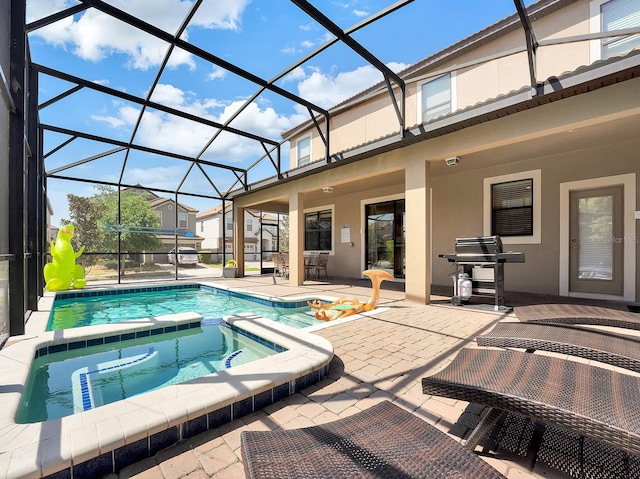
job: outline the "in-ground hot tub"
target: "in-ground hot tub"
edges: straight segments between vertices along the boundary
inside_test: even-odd
[[[334,349],[327,340],[311,333],[248,314],[227,317],[225,321],[247,334],[278,346],[286,351],[242,365],[68,416],[31,424],[20,424],[15,421],[20,400],[32,361],[45,348],[47,353],[84,347],[96,341],[117,342],[163,329],[173,330],[201,321],[201,316],[194,313],[183,313],[175,315],[154,317],[115,324],[83,327],[41,333],[0,350],[0,412],[0,426],[4,432],[0,440],[0,470],[5,478],[46,477],[65,470],[76,479],[100,477],[151,456],[178,441],[216,427],[260,409],[309,386],[326,376]]]

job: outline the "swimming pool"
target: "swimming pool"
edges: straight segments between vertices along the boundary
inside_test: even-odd
[[[198,284],[188,284],[143,288],[129,288],[93,291],[63,292],[56,294],[46,331],[60,330],[84,326],[115,323],[134,319],[193,311],[208,319],[221,318],[227,315],[247,312],[297,328],[305,328],[321,323],[313,315],[305,301],[276,301]]]
[[[33,361],[42,355],[88,347],[97,342],[110,343],[135,337],[154,336],[157,329],[174,330],[202,321],[202,316],[194,313],[183,313],[87,327],[43,332],[49,317],[54,295],[50,294],[39,300],[39,310],[33,312],[27,326],[38,333],[32,333],[0,350],[0,403],[0,426],[5,440],[0,442],[1,476],[10,479],[30,477],[65,477],[86,478],[103,477],[134,463],[153,456],[165,448],[264,408],[315,384],[328,374],[333,352],[331,343],[307,328],[297,329],[247,313],[225,316],[225,322],[244,331],[249,335],[284,348],[283,352],[196,378],[60,418],[20,425],[15,419]]]
[[[144,393],[204,376],[273,355],[285,349],[274,345],[267,346],[257,338],[252,338],[239,329],[230,327],[223,321],[212,321],[187,324],[179,329],[175,327],[169,331],[157,329],[127,340],[102,344],[40,355],[33,362],[16,419],[17,423],[32,423],[54,419],[85,411]]]

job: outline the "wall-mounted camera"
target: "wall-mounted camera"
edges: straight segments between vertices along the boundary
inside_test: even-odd
[[[445,161],[446,165],[452,167],[452,166],[456,166],[458,165],[460,160],[459,159],[458,157],[451,157],[453,158],[449,158],[445,159]]]

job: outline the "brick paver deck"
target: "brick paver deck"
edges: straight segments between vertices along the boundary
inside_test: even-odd
[[[329,422],[367,408],[384,399],[389,399],[458,439],[461,428],[457,422],[467,406],[464,402],[444,398],[427,396],[422,393],[421,378],[440,369],[464,347],[475,347],[474,337],[492,328],[497,322],[506,318],[509,313],[450,306],[443,297],[430,306],[406,302],[402,291],[384,289],[375,315],[321,330],[317,332],[334,344],[335,354],[329,376],[316,385],[253,414],[187,440],[148,459],[127,468],[110,478],[162,479],[201,478],[229,479],[245,477],[240,459],[240,433],[245,430],[267,430],[281,428],[297,428]],[[220,281],[243,289],[281,297],[317,293],[368,299],[371,290],[366,283],[350,284],[308,281],[303,287],[293,287],[269,276]],[[502,453],[483,453],[482,457],[510,479],[545,477],[562,478],[567,477],[538,463],[532,469],[531,458]]]

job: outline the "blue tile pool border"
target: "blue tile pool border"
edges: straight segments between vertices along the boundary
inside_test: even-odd
[[[57,292],[54,301],[54,306],[56,301],[77,298],[108,296],[136,293],[154,292],[175,290],[194,289],[209,291],[218,294],[228,296],[235,297],[259,304],[281,308],[297,308],[307,306],[307,300],[276,300],[272,298],[264,298],[242,292],[229,290],[208,285],[194,283],[192,284],[171,285],[128,288],[120,288],[90,291],[86,290]]]
[[[277,344],[235,326],[226,323],[221,319],[219,320],[196,321],[174,325],[169,325],[156,328],[99,337],[68,342],[57,343],[42,347],[37,349],[34,355],[34,359],[60,352],[64,352],[108,344],[113,344],[124,341],[141,338],[147,338],[173,332],[197,328],[211,324],[218,324],[223,325],[241,334],[278,353],[286,351],[287,349]]]
[[[47,323],[47,331],[51,330],[52,315],[57,301],[66,300],[77,298],[84,298],[121,295],[135,293],[142,293],[177,290],[199,290],[211,292],[219,295],[238,298],[261,305],[284,309],[292,309],[308,306],[307,299],[301,300],[279,300],[272,298],[265,298],[242,292],[229,290],[199,283],[189,283],[187,284],[158,286],[138,287],[132,287],[98,290],[84,290],[64,291],[56,293],[49,317]]]
[[[116,449],[89,460],[72,466],[44,477],[43,479],[59,479],[63,477],[72,477],[76,479],[92,479],[119,472],[124,468],[147,458],[153,457],[162,450],[189,438],[207,431],[212,430],[264,408],[298,392],[320,381],[328,375],[330,366],[328,363],[319,369],[299,378],[294,379],[231,404],[181,423],[168,429]]]
[[[62,342],[53,344],[39,348],[35,351],[34,359],[59,352],[63,352],[108,344],[112,344],[123,341],[139,338],[144,338],[177,331],[176,325],[169,325],[160,327],[132,332],[127,332],[120,334],[102,336],[88,339],[84,339],[68,342]],[[187,323],[183,323],[186,327],[181,329],[191,329],[201,327],[201,321],[194,321]],[[245,332],[236,328],[241,334]]]

